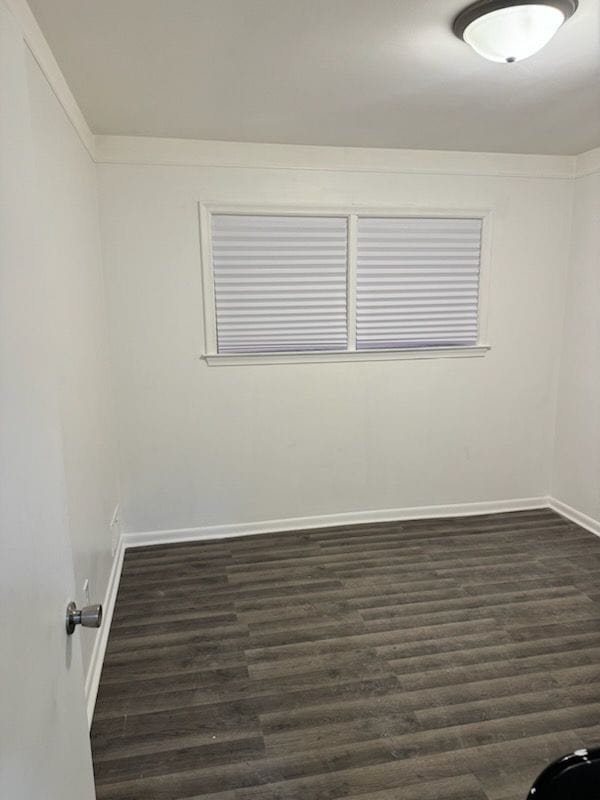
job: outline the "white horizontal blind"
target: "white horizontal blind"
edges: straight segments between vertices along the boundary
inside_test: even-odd
[[[346,306],[347,276],[347,218],[341,217],[213,214],[212,219],[212,255],[216,310],[218,353],[233,353],[303,352],[345,350],[347,345]]]
[[[475,345],[478,338],[478,309],[479,279],[482,219],[446,218],[384,218],[362,217],[358,220],[357,264],[357,350]]]

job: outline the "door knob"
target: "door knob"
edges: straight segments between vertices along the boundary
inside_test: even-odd
[[[87,606],[78,610],[75,602],[70,602],[67,607],[66,612],[66,630],[68,635],[73,634],[77,625],[81,625],[84,627],[99,628],[102,621],[102,605],[99,604]]]

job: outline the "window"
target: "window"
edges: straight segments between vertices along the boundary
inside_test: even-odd
[[[291,216],[213,215],[212,220],[212,251],[218,352],[222,353],[345,350],[347,346],[346,299],[347,293],[347,218]]]
[[[466,354],[465,350],[486,350],[480,343],[481,317],[480,289],[483,216],[413,216],[342,213],[239,213],[202,210],[202,228],[207,356],[223,357],[324,355],[387,357],[397,354]]]
[[[357,350],[368,349],[476,345],[478,337],[478,309],[481,219],[428,218],[358,218],[357,276]]]

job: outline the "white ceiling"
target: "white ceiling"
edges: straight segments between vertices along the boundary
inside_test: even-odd
[[[450,23],[464,4],[461,0],[28,0],[94,133],[261,142],[539,153],[575,154],[600,145],[600,0],[581,0],[579,9],[544,50],[527,61],[509,65],[487,62],[451,34]]]

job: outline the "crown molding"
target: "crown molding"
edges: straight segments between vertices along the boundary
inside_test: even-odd
[[[598,147],[578,155],[575,160],[575,177],[580,178],[600,172],[600,147]]]
[[[1,0],[12,14],[20,28],[25,42],[56,97],[92,159],[95,160],[95,139],[71,90],[26,0]]]
[[[516,154],[446,151],[294,145],[101,135],[95,137],[96,161],[101,164],[116,164],[174,166],[206,166],[230,168],[283,169],[329,171],[469,175],[479,176],[568,179],[574,176],[574,156]]]

